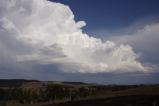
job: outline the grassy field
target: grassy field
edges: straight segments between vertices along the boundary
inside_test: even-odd
[[[145,86],[143,87],[136,88],[125,90],[117,91],[110,93],[109,93],[106,95],[102,95],[94,97],[85,98],[85,99],[74,101],[63,103],[56,104],[44,105],[45,106],[159,106],[159,87],[157,86]]]
[[[91,84],[76,82],[53,82],[49,81],[47,82],[32,80],[11,80],[4,81],[6,80],[1,80],[0,83],[0,106],[159,106],[159,85],[105,85]]]

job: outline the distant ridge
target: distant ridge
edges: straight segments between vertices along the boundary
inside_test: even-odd
[[[35,80],[21,79],[0,79],[0,87],[20,87],[25,85],[29,86],[26,84],[34,84],[32,83],[41,84],[61,84],[64,85],[62,84],[67,85],[95,85],[97,84],[92,84],[81,82],[76,82],[62,81],[43,81]]]
[[[33,80],[19,79],[0,79],[0,87],[16,87],[20,86],[24,83],[29,82],[40,82],[37,80]]]

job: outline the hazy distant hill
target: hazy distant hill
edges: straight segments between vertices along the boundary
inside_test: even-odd
[[[17,79],[0,79],[0,87],[18,87],[22,85],[23,83],[30,82],[40,82],[36,80],[31,80]]]
[[[92,84],[80,82],[75,82],[61,81],[62,82],[58,81],[46,81],[32,80],[18,79],[0,79],[0,87],[37,87],[44,86],[50,84],[57,84],[66,85],[75,86],[79,86],[88,85],[86,86],[90,85],[94,85],[96,84]]]

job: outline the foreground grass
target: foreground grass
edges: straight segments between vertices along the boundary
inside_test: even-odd
[[[9,104],[6,106],[159,106],[159,86],[142,86],[140,87],[123,90],[115,91],[104,93],[102,93],[95,95],[88,96],[84,98],[79,98],[75,100],[71,101],[57,101],[53,103],[48,103],[50,102],[44,103],[26,104]]]
[[[117,91],[111,93],[100,95],[98,95],[81,99],[73,101],[62,103],[53,104],[45,105],[43,106],[159,106],[159,87],[153,87],[147,86],[149,87],[141,87],[132,89]]]

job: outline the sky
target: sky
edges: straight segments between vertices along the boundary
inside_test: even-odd
[[[43,0],[1,0],[0,3],[0,78],[19,79],[34,79],[43,80],[66,81],[77,81],[107,84],[153,84],[159,82],[159,60],[158,56],[159,52],[159,6],[159,0],[122,0],[118,1],[114,0],[49,0],[51,1]]]

